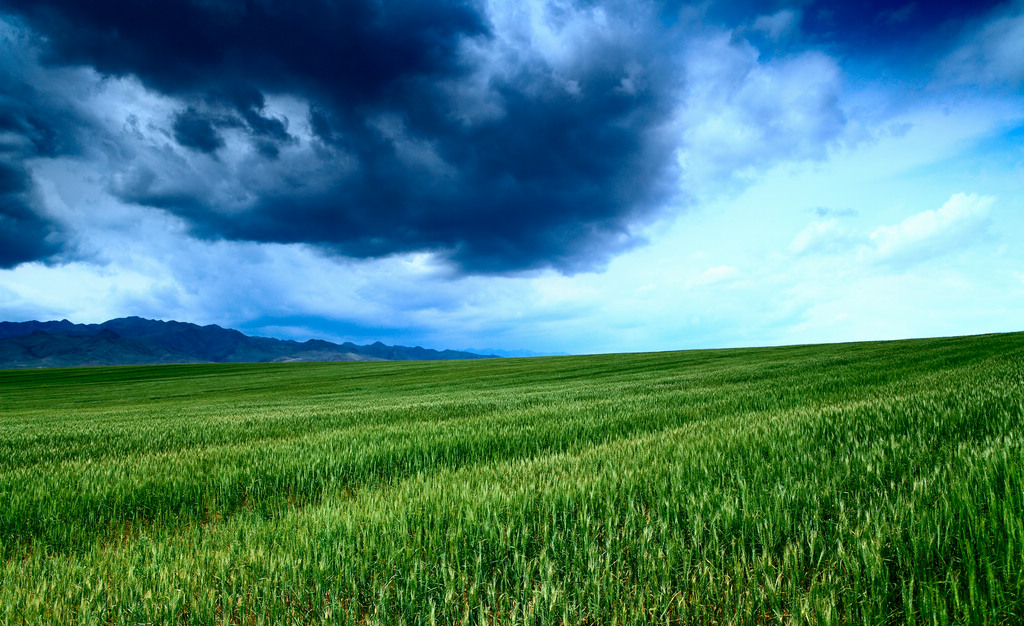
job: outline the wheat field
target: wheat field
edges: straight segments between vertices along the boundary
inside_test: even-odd
[[[451,362],[386,362],[143,366],[0,372],[0,622],[15,624],[1018,624],[1024,616],[1024,333],[968,337],[833,345]]]

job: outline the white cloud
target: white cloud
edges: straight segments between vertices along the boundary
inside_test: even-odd
[[[898,224],[891,226],[882,226],[871,233],[870,238],[874,255],[881,261],[897,263],[911,262],[947,253],[974,243],[985,231],[989,223],[989,212],[995,201],[995,197],[959,193],[953,195],[939,210],[928,210],[908,217]]]
[[[820,159],[826,155],[830,144],[842,136],[847,120],[841,106],[842,72],[833,59],[819,52],[808,52],[763,62],[759,58],[758,50],[748,43],[734,40],[730,33],[719,33],[693,43],[686,56],[688,92],[676,120],[683,140],[677,155],[683,171],[683,187],[692,194],[712,189],[722,182],[747,179],[783,160]]]
[[[759,16],[752,25],[752,29],[763,33],[771,39],[777,41],[784,39],[794,33],[799,26],[800,18],[800,12],[789,9],[784,9],[774,14]]]
[[[988,84],[1018,86],[1024,83],[1024,3],[1018,1],[1015,6],[1016,13],[998,16],[968,35],[964,43],[940,64],[940,70],[954,81],[969,84]]]
[[[688,284],[691,287],[696,287],[712,285],[725,282],[734,278],[738,275],[738,270],[734,267],[726,265],[719,265],[707,269],[692,278]]]
[[[840,225],[837,219],[826,220],[813,222],[795,236],[789,246],[789,251],[795,254],[822,253],[838,252],[849,248],[856,243],[855,235]]]

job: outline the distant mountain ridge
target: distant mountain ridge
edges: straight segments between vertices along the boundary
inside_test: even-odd
[[[75,324],[67,320],[54,321],[0,322],[0,369],[39,367],[215,362],[220,363],[314,361],[403,360],[448,360],[490,358],[495,356],[450,350],[439,351],[420,347],[389,346],[379,342],[362,346],[347,342],[339,344],[321,340],[297,341],[248,336],[236,330],[213,325],[202,326],[185,322],[152,320],[136,317],[112,319],[101,324]]]

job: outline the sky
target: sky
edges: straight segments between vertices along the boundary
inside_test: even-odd
[[[0,0],[0,319],[98,322],[129,315],[225,326],[262,336],[530,353],[603,353],[854,341],[1024,331],[1024,0],[963,2],[838,2],[822,0],[708,0],[697,2],[594,0],[484,0],[468,2],[285,0]]]

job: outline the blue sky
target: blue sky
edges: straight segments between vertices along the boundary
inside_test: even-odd
[[[0,0],[0,306],[0,319],[96,322],[127,315],[218,324],[268,336],[560,353],[616,352],[884,339],[1024,330],[1024,3],[673,2],[562,1],[437,3],[172,1],[161,3]]]

